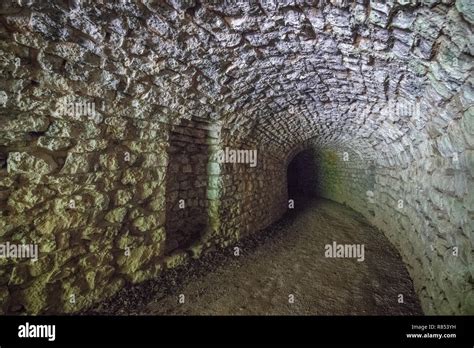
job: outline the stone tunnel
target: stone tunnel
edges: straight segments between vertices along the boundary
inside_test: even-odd
[[[407,271],[424,314],[474,314],[473,216],[474,212],[474,96],[472,71],[474,6],[471,0],[219,0],[79,1],[26,0],[1,2],[0,9],[0,243],[0,312],[6,314],[77,313],[111,297],[129,284],[140,284],[218,250],[233,247],[248,236],[262,234],[290,210],[298,210],[301,195],[316,196],[328,204],[356,212],[395,248]],[[19,244],[39,247],[34,260],[15,256],[12,247]],[[323,258],[324,248],[313,252]]]

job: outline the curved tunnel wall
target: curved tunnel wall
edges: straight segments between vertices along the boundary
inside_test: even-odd
[[[319,178],[315,188],[306,188],[315,194],[347,205],[364,215],[371,223],[380,228],[397,248],[402,256],[414,281],[415,288],[420,297],[425,312],[430,314],[472,312],[472,270],[471,266],[472,258],[471,242],[472,234],[472,224],[469,210],[461,207],[469,202],[468,188],[464,187],[458,196],[455,190],[455,172],[446,160],[447,168],[439,167],[431,173],[425,174],[420,169],[422,160],[436,160],[435,156],[418,160],[406,168],[374,166],[372,161],[365,161],[356,154],[349,155],[348,161],[343,161],[345,151],[329,148],[313,149],[315,167],[310,168],[315,170],[314,177]],[[438,175],[444,176],[444,182],[440,179]]]
[[[39,244],[39,261],[0,258],[0,296],[3,313],[75,312],[116,292],[126,281],[139,282],[156,275],[163,269],[175,267],[215,245],[228,245],[276,220],[287,210],[286,172],[289,159],[303,149],[312,149],[319,169],[317,191],[364,214],[389,237],[398,248],[408,266],[426,313],[473,313],[472,196],[473,141],[472,42],[473,9],[469,1],[358,1],[208,2],[204,1],[126,2],[91,4],[44,2],[12,6],[2,2],[0,16],[1,119],[0,126],[0,241]],[[224,164],[216,160],[216,153],[224,148],[258,150],[258,165]]]

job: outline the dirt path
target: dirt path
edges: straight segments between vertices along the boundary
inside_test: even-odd
[[[233,256],[233,247],[212,254],[192,263],[183,269],[169,272],[158,279],[123,289],[113,298],[101,304],[88,314],[142,314],[161,315],[165,314],[216,315],[241,314],[250,315],[262,314],[301,315],[336,315],[367,314],[392,315],[421,314],[421,310],[410,279],[399,255],[385,237],[376,229],[370,226],[361,215],[342,205],[326,200],[313,200],[306,203],[305,208],[289,214],[275,224],[238,244],[241,250],[240,256]],[[364,244],[365,258],[361,263],[355,258],[325,258],[325,245],[334,241],[339,244]],[[184,303],[179,303],[179,294],[184,294]],[[404,304],[398,302],[399,294],[403,295]]]

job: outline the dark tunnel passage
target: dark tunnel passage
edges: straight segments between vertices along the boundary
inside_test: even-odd
[[[295,156],[288,165],[287,170],[288,199],[297,199],[302,198],[317,197],[319,196],[318,187],[318,170],[315,157],[310,149],[302,151]]]

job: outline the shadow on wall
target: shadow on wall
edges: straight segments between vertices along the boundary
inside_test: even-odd
[[[209,159],[209,146],[207,142],[207,131],[201,128],[193,121],[184,120],[181,124],[174,127],[170,132],[168,152],[169,163],[166,184],[166,239],[165,254],[169,254],[178,249],[186,249],[199,240],[206,229],[209,221],[208,214],[207,186],[208,182],[207,166]]]

